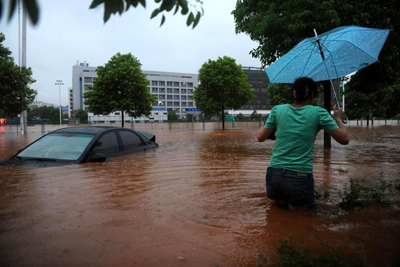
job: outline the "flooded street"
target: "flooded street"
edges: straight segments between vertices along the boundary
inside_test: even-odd
[[[277,260],[276,248],[281,238],[288,238],[291,234],[297,239],[303,238],[314,256],[328,251],[319,245],[320,239],[327,242],[335,249],[340,247],[347,253],[361,253],[367,266],[395,266],[400,264],[400,191],[394,187],[400,184],[400,126],[349,126],[351,142],[347,147],[332,141],[332,149],[323,149],[323,133],[318,134],[314,152],[315,191],[323,197],[316,199],[317,210],[310,212],[295,212],[267,203],[265,189],[265,171],[274,146],[274,141],[256,142],[257,125],[237,125],[235,129],[219,130],[190,128],[191,124],[170,128],[168,124],[158,123],[150,128],[149,124],[135,125],[135,129],[154,133],[160,147],[146,152],[110,159],[103,163],[90,163],[79,165],[33,169],[0,165],[0,266],[253,266],[257,265],[259,253],[271,260]],[[344,210],[337,208],[350,179],[364,179],[366,185],[373,186],[381,180],[394,185],[388,194],[389,205],[383,207],[374,201],[367,209]],[[4,160],[42,135],[40,126],[29,128],[27,134],[20,136],[16,128],[0,127],[0,160]]]

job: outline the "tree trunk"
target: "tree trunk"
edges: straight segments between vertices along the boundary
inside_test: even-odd
[[[224,106],[222,103],[221,107],[221,111],[222,125],[222,129],[225,130],[225,121],[224,110]]]
[[[323,82],[324,92],[324,107],[330,115],[331,113],[331,94],[330,81],[325,81]],[[324,147],[329,148],[331,147],[331,140],[330,135],[326,132],[324,130]]]
[[[121,110],[121,120],[122,124],[121,122],[121,127],[124,127],[124,112],[125,111]]]

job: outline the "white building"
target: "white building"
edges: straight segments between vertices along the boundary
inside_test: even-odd
[[[193,96],[193,92],[198,85],[198,74],[151,71],[142,70],[149,81],[148,88],[153,95],[156,95],[158,100],[151,105],[153,106],[152,117],[156,120],[156,116],[162,116],[170,110],[175,110],[178,116],[182,118],[186,116],[185,109],[195,107]],[[87,106],[84,104],[83,93],[88,90],[88,86],[92,86],[97,76],[96,67],[89,67],[88,62],[81,63],[77,62],[73,67],[72,88],[69,89],[69,101],[70,111],[80,109],[87,110]],[[118,115],[113,114],[109,114],[111,119]],[[131,119],[127,117],[127,122]],[[93,115],[94,119],[97,115]],[[91,117],[89,113],[89,119]],[[103,115],[104,121],[106,121]]]

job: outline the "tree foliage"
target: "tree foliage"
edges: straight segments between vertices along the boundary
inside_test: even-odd
[[[31,68],[21,67],[16,65],[9,49],[2,44],[5,39],[4,34],[0,33],[0,96],[1,94],[0,103],[0,113],[3,113],[3,116],[14,116],[27,109],[30,103],[31,104],[38,92],[28,86],[36,81],[31,77],[32,73]]]
[[[88,120],[88,114],[85,110],[81,109],[77,109],[79,110],[74,111],[74,114],[75,118],[79,118],[79,119],[81,123],[89,121]]]
[[[179,10],[182,15],[187,15],[187,20],[186,22],[187,26],[192,25],[193,28],[197,26],[201,17],[204,13],[201,0],[154,0],[159,6],[152,13],[150,19],[155,18],[158,14],[162,14],[160,27],[165,22],[166,18],[164,13],[174,12],[174,16]],[[113,14],[119,13],[120,15],[129,10],[130,7],[136,8],[140,3],[145,9],[146,5],[146,0],[93,0],[89,8],[92,9],[96,8],[101,5],[104,5],[104,14],[103,19],[105,24]],[[26,7],[28,16],[33,24],[37,24],[40,16],[40,12],[38,4],[36,0],[22,0],[22,4]],[[12,18],[17,8],[17,0],[10,0],[10,5],[8,15],[8,21]],[[0,20],[2,17],[3,1],[0,0]]]
[[[271,107],[272,106],[283,104],[291,103],[293,102],[293,98],[291,94],[291,86],[287,84],[271,84],[267,87],[268,99],[268,103]]]
[[[244,72],[241,66],[236,64],[235,59],[225,56],[224,57],[220,57],[216,60],[209,60],[203,64],[199,71],[199,85],[194,92],[194,97],[196,106],[202,109],[202,113],[209,115],[214,115],[221,111],[221,107],[228,107],[234,109],[238,109],[243,105],[247,104],[255,96],[251,86],[247,81],[247,76]]]
[[[178,116],[175,110],[169,110],[168,113],[168,120],[170,121],[174,121],[178,120]]]
[[[278,58],[286,53],[298,43],[305,38],[313,36],[314,27],[320,34],[338,26],[353,25],[365,27],[390,29],[390,34],[379,56],[379,62],[361,70],[351,77],[350,81],[346,87],[346,101],[348,107],[345,112],[353,112],[350,107],[355,109],[353,116],[382,116],[388,116],[392,113],[399,112],[398,106],[393,109],[392,102],[399,103],[397,88],[399,88],[400,78],[400,63],[398,59],[400,54],[400,12],[400,2],[396,0],[383,1],[377,0],[368,0],[364,1],[352,0],[326,1],[308,0],[238,0],[235,9],[232,13],[235,19],[236,32],[248,34],[252,40],[258,42],[258,47],[250,51],[253,57],[259,58],[264,66],[271,64]]]
[[[28,109],[27,116],[28,121],[45,121],[48,123],[57,123],[57,125],[60,121],[59,113],[59,109],[57,108],[45,106],[40,106],[42,107],[33,107],[30,109]]]
[[[142,71],[140,61],[130,53],[126,54],[117,53],[103,66],[99,66],[96,70],[98,76],[93,82],[93,87],[84,93],[85,104],[89,106],[89,111],[98,114],[106,115],[115,110],[120,110],[122,118],[122,127],[124,124],[123,116],[125,110],[131,117],[139,117],[143,115],[150,116],[152,109],[151,103],[157,99],[149,91],[147,87],[148,81]]]

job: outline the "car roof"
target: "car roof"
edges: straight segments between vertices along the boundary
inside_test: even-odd
[[[108,130],[119,130],[123,129],[130,130],[125,128],[120,127],[104,126],[79,126],[77,127],[70,127],[58,129],[52,132],[53,133],[75,133],[92,134],[96,135],[97,134],[104,132]]]

